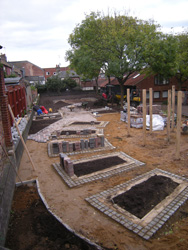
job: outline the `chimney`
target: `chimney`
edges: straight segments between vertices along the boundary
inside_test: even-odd
[[[58,65],[56,65],[56,72],[59,73],[60,71],[60,66]]]

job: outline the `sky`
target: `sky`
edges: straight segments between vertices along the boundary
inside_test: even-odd
[[[42,68],[54,68],[57,64],[64,68],[70,64],[65,59],[65,52],[71,48],[68,42],[69,35],[74,32],[74,28],[84,20],[86,15],[89,15],[92,11],[96,12],[98,11],[105,14],[114,12],[122,14],[128,13],[130,15],[145,20],[153,19],[155,23],[161,25],[163,33],[181,33],[184,29],[188,30],[188,17],[187,13],[188,7],[188,1],[186,0],[136,0],[95,0],[93,1],[85,0],[5,0],[0,0],[0,7],[1,11],[0,18],[0,44],[4,48],[0,50],[0,54],[6,54],[8,61],[28,61]]]

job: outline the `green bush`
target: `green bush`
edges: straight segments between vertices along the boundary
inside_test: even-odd
[[[42,93],[46,92],[47,88],[46,85],[37,84],[35,87],[37,88],[38,93]]]
[[[70,78],[65,78],[67,79],[61,80],[58,76],[54,76],[52,77],[47,79],[46,86],[47,91],[58,92],[58,93],[66,90],[67,89],[71,89],[77,86],[77,85],[76,81]]]

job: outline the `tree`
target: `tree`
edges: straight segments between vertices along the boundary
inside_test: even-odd
[[[150,42],[144,45],[145,50],[144,55],[145,60],[147,64],[147,66],[145,70],[146,73],[153,74],[158,74],[162,76],[162,77],[166,79],[171,77],[175,75],[177,71],[177,65],[178,67],[177,60],[177,38],[172,35],[160,33],[156,33],[156,37],[154,39],[150,39]]]
[[[70,35],[69,42],[72,48],[68,53],[71,65],[84,74],[91,73],[92,76],[97,73],[102,68],[107,77],[112,76],[116,77],[120,85],[121,93],[121,105],[123,105],[124,85],[132,73],[136,71],[140,72],[144,70],[148,73],[159,73],[165,77],[173,75],[176,69],[176,40],[174,37],[165,35],[158,31],[159,26],[152,21],[145,21],[125,15],[117,15],[115,12],[114,16],[104,16],[99,13],[91,13],[82,23],[75,28],[74,32]]]
[[[85,79],[95,79],[96,83],[96,90],[98,93],[98,77],[104,61],[104,57],[101,56],[102,52],[100,44],[101,42],[102,33],[101,26],[102,28],[100,14],[92,12],[90,15],[86,16],[86,19],[82,21],[82,23],[75,28],[73,33],[69,36],[69,42],[72,48],[73,49],[66,52],[66,57],[70,62],[70,67],[72,68]]]
[[[98,89],[98,77],[100,72],[101,66],[97,61],[95,56],[92,56],[91,51],[80,48],[73,53],[72,51],[68,51],[66,55],[67,57],[67,61],[68,59],[71,63],[70,67],[74,69],[77,73],[77,74],[82,75],[82,78],[87,79],[91,79],[95,78],[96,82],[96,92]]]
[[[75,28],[73,32],[70,36],[68,41],[72,48],[66,52],[66,58],[70,63],[70,67],[74,69],[77,73],[83,76],[83,78],[92,79],[94,78],[96,82],[96,90],[98,93],[98,77],[103,64],[103,58],[101,52],[101,46],[99,46],[101,39],[101,21],[100,14],[92,12],[91,14],[86,16],[86,19],[82,21],[82,23]]]
[[[144,21],[128,16],[120,16],[115,15],[115,17],[109,17],[111,16],[104,17],[104,28],[106,36],[105,37],[105,49],[107,57],[106,58],[107,60],[105,65],[106,69],[106,75],[108,75],[116,77],[120,85],[121,93],[121,106],[123,105],[124,87],[125,82],[126,82],[131,74],[136,71],[139,72],[146,66],[144,55],[144,45],[147,41],[146,37],[154,36],[157,26],[151,23]]]
[[[77,85],[76,81],[70,78],[65,78],[64,80],[60,80],[62,79],[57,75],[55,76],[53,76],[47,79],[46,86],[46,88],[48,91],[57,92],[59,93],[67,89],[71,89],[77,86]]]
[[[179,89],[181,89],[182,84],[188,80],[188,32],[185,32],[176,36],[178,41],[178,45],[177,56],[178,67],[176,77],[178,81],[179,85]]]

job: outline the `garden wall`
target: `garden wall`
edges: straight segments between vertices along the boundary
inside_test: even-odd
[[[23,152],[24,148],[23,143],[19,139],[16,145],[14,145],[14,152],[12,149],[12,155],[9,155],[9,157],[6,157],[3,163],[3,166],[0,173],[0,249],[4,246],[5,242],[6,235],[8,227],[9,219],[11,211],[12,200],[13,198],[15,186],[16,176],[16,171],[19,167]],[[30,116],[30,118],[24,131],[22,135],[24,140],[25,141],[26,141],[31,124],[34,113],[33,111]]]

